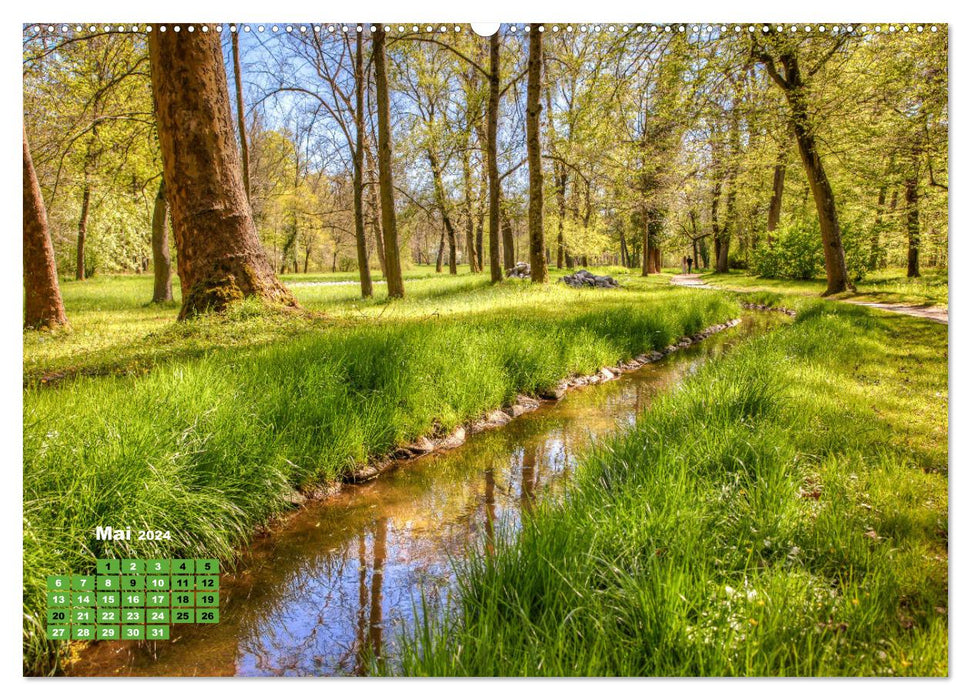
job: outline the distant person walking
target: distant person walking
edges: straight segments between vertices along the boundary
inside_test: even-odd
[[[689,255],[686,260],[687,264],[688,273],[690,273],[692,269],[692,266],[693,260]]]

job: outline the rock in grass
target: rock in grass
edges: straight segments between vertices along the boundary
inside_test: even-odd
[[[513,268],[506,270],[507,277],[522,279],[526,279],[531,277],[531,268],[529,264],[524,262],[517,262]]]
[[[620,286],[618,282],[613,278],[609,276],[601,276],[595,275],[584,269],[581,269],[574,273],[561,278],[561,281],[569,286],[576,288],[585,287],[608,288],[616,288]]]

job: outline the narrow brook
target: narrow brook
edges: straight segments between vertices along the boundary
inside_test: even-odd
[[[83,650],[67,670],[69,675],[106,676],[126,675],[175,676],[349,675],[367,672],[369,654],[378,654],[394,665],[396,635],[414,623],[422,590],[426,598],[445,602],[452,583],[452,564],[468,546],[480,546],[494,531],[512,531],[538,498],[555,498],[567,484],[578,458],[594,439],[628,428],[659,392],[673,389],[683,378],[744,339],[760,334],[782,323],[782,314],[746,313],[741,324],[611,382],[570,391],[560,402],[548,403],[498,429],[475,434],[460,448],[419,458],[366,484],[345,486],[338,494],[307,505],[266,536],[261,536],[242,554],[236,574],[222,576],[220,624],[172,626],[172,640],[154,643],[98,642]]]

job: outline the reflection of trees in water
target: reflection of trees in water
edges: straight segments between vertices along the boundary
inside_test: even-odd
[[[551,409],[516,420],[503,429],[473,435],[463,448],[422,459],[400,472],[344,494],[345,506],[331,505],[311,510],[253,554],[250,579],[233,587],[220,625],[201,630],[186,630],[184,644],[169,647],[173,665],[186,658],[185,668],[191,668],[202,652],[227,656],[226,665],[232,669],[234,654],[240,672],[283,673],[366,673],[374,660],[393,656],[392,638],[384,631],[391,622],[411,624],[414,613],[440,614],[455,583],[449,557],[461,557],[469,545],[489,554],[498,539],[516,534],[522,512],[531,510],[538,498],[557,497],[576,464],[576,455],[589,447],[590,442],[632,422],[661,388],[698,367],[702,358],[720,353],[728,338],[713,341],[624,380],[587,388]]]
[[[359,551],[359,598],[358,623],[356,641],[356,654],[355,673],[362,676],[366,673],[372,661],[378,661],[382,658],[383,606],[383,582],[387,551],[388,518],[379,518],[375,521],[372,537],[373,544],[371,566],[365,566],[366,558],[366,549],[362,535]],[[371,574],[370,587],[370,596],[368,596],[367,575],[368,570]],[[368,609],[368,597],[371,603]]]

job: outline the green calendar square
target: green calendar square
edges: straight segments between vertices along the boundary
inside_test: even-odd
[[[147,575],[145,582],[145,588],[150,591],[166,591],[170,590],[170,580],[168,576],[162,575]]]
[[[171,561],[167,559],[163,559],[159,560],[146,560],[145,573],[150,575],[155,574],[168,575],[170,572]]]
[[[198,574],[219,574],[219,561],[212,559],[198,559],[195,563],[195,572]]]
[[[111,609],[99,608],[97,611],[97,620],[99,625],[103,624],[108,625],[117,625],[120,621],[120,611],[117,609]]]
[[[128,590],[136,590],[140,591],[145,589],[145,576],[139,575],[121,575],[121,590],[125,591]]]
[[[174,608],[193,607],[195,594],[191,592],[174,592],[171,594],[172,606]]]
[[[144,639],[144,627],[140,625],[127,625],[122,626],[121,637],[124,640],[137,640]]]
[[[97,595],[97,606],[102,607],[118,607],[120,604],[120,593],[116,591],[111,592],[99,592]]]
[[[146,615],[145,620],[147,624],[153,625],[168,624],[171,619],[170,609],[166,608],[160,608],[156,609],[150,608],[145,611]]]
[[[146,639],[153,640],[168,640],[170,637],[169,625],[150,625],[146,627]]]
[[[70,611],[67,609],[49,608],[47,611],[47,622],[52,625],[62,625],[70,623]]]
[[[218,590],[219,586],[219,580],[218,576],[211,575],[197,576],[195,578],[195,590]]]
[[[120,630],[118,625],[101,625],[99,624],[97,628],[97,640],[118,640],[120,637]]]
[[[196,623],[201,624],[214,624],[219,622],[219,617],[220,613],[217,607],[212,609],[200,609],[196,611]]]
[[[50,639],[69,640],[70,636],[70,627],[67,625],[49,625],[47,628],[47,638]]]
[[[122,621],[123,624],[142,624],[146,621],[145,614],[145,610],[141,608],[134,609],[124,609],[121,611]]]
[[[172,560],[171,569],[171,574],[174,576],[188,574],[195,574],[195,560],[189,559],[178,559]]]
[[[97,562],[97,573],[103,575],[120,574],[120,560],[114,559],[99,559]]]
[[[146,605],[149,607],[170,607],[170,593],[166,591],[164,592],[148,592],[146,595]]]
[[[187,591],[194,590],[195,586],[195,577],[191,575],[182,575],[178,576],[174,576],[171,580],[171,590],[176,591]]]
[[[205,591],[207,592],[200,592],[196,594],[196,607],[219,607],[219,593],[215,591],[211,592]]]
[[[95,607],[97,603],[97,594],[93,592],[83,591],[71,593],[71,603],[73,607]]]
[[[186,624],[195,622],[195,609],[190,609],[180,610],[172,610],[172,622],[176,624]]]
[[[71,613],[71,624],[81,624],[83,625],[94,624],[96,621],[95,609],[91,608],[72,608]]]
[[[83,640],[81,641],[94,640],[96,637],[96,626],[92,625],[77,625],[71,627],[71,639],[76,640]]]
[[[70,576],[47,576],[47,591],[69,591],[71,588],[71,580]]]
[[[49,608],[65,607],[69,607],[70,603],[70,594],[66,592],[53,591],[47,593],[47,604]]]
[[[121,597],[122,603],[122,607],[145,607],[145,592],[124,592]]]
[[[119,576],[98,576],[97,584],[98,590],[119,590],[121,585],[120,578]]]
[[[145,560],[136,559],[123,559],[121,563],[121,574],[144,574],[146,570]]]
[[[92,575],[74,575],[72,578],[71,587],[73,591],[94,591],[96,587],[96,578]]]

